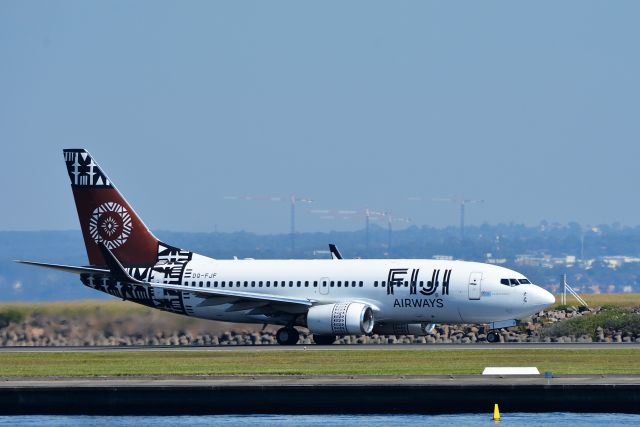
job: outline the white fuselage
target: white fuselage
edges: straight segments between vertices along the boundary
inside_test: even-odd
[[[553,296],[545,290],[528,282],[523,275],[512,270],[492,265],[472,262],[410,259],[386,260],[252,260],[216,260],[195,254],[186,265],[180,283],[184,288],[185,314],[208,319],[233,322],[286,324],[291,321],[289,316],[278,317],[262,314],[256,306],[239,307],[232,299],[216,298],[215,302],[198,293],[198,289],[221,289],[308,299],[317,304],[326,304],[346,301],[366,303],[373,308],[376,322],[419,323],[483,323],[522,318],[537,312],[555,301]],[[504,279],[523,281],[525,284],[507,285],[500,283]]]

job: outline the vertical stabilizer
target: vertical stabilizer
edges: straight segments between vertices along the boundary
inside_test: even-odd
[[[149,265],[156,263],[159,242],[148,229],[89,153],[83,149],[64,149],[63,153],[67,168],[90,264],[95,265],[106,265],[103,255],[98,245],[102,242],[117,258],[124,266]]]

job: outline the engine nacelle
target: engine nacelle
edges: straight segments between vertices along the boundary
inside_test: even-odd
[[[434,324],[422,323],[387,323],[380,325],[376,325],[373,332],[380,335],[405,335],[424,336],[430,334],[435,326]]]
[[[374,324],[374,318],[372,308],[366,304],[354,302],[341,302],[337,303],[315,306],[310,308],[307,315],[307,327],[313,334],[324,335],[337,335],[368,334],[372,332]]]

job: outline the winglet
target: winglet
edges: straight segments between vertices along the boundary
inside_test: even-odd
[[[329,244],[329,249],[331,253],[332,257],[332,259],[339,259],[337,260],[343,259],[342,255],[340,253],[335,244]]]
[[[134,283],[143,284],[144,282],[134,278],[130,275],[128,273],[119,261],[113,254],[106,246],[103,242],[99,242],[98,246],[108,267],[110,271],[112,276],[116,279],[122,280],[130,283]]]

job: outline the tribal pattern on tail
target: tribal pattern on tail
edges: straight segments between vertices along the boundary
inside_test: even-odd
[[[86,151],[78,149],[79,150],[64,150],[64,156],[68,173],[73,186],[82,187],[92,187],[113,188],[112,184],[92,158]]]

